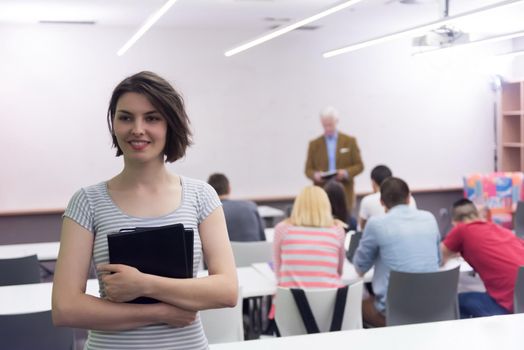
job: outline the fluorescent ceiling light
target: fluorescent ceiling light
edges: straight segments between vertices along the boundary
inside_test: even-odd
[[[118,50],[117,55],[121,56],[143,35],[172,7],[177,0],[168,0],[160,9],[150,16],[138,31]]]
[[[524,30],[522,31],[515,32],[494,36],[488,37],[456,45],[445,46],[433,49],[430,49],[418,52],[413,53],[413,55],[419,55],[426,54],[438,51],[446,50],[451,49],[457,49],[461,48],[474,46],[479,44],[483,44],[505,40],[524,36]]]
[[[270,40],[303,26],[327,16],[349,7],[356,4],[363,0],[349,0],[314,15],[304,19],[300,20],[282,28],[279,28],[270,32],[269,33],[250,41],[240,45],[232,49],[225,52],[224,55],[228,57],[239,53]]]
[[[456,15],[443,18],[426,24],[400,31],[394,33],[364,41],[353,44],[323,53],[323,58],[329,58],[338,55],[358,50],[367,47],[400,38],[409,36],[413,36],[423,34],[428,31],[450,23],[463,18],[505,6],[519,3],[524,1],[524,0],[507,0],[509,1],[504,1],[469,11]]]

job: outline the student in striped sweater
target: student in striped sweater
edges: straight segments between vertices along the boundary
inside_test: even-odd
[[[295,200],[290,218],[286,219],[275,227],[274,245],[274,270],[276,274],[279,286],[297,288],[336,288],[342,286],[341,278],[344,259],[344,231],[342,222],[333,218],[331,211],[331,206],[326,192],[318,186],[308,186],[302,190]]]

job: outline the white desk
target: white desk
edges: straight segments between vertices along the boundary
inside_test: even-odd
[[[52,282],[43,283],[7,286],[0,286],[0,314],[17,314],[43,311],[51,309]],[[236,268],[243,298],[255,297],[275,294],[276,283],[273,283],[258,271],[251,267]],[[99,285],[97,279],[89,279],[87,283],[86,293],[95,296],[99,296]],[[203,277],[207,275],[207,271],[200,271],[196,277]]]
[[[275,229],[273,228],[265,228],[264,231],[265,231],[266,241],[271,242],[273,242],[274,237],[274,233]]]
[[[13,258],[21,257],[30,255],[37,254],[39,261],[52,261],[57,259],[59,250],[60,242],[45,242],[43,243],[12,244],[8,245],[0,245],[0,259]]]
[[[363,349],[412,350],[422,350],[468,349],[483,350],[501,349],[508,350],[521,350],[523,346],[522,341],[522,329],[524,329],[524,314],[509,315],[478,318],[474,319],[438,322],[402,326],[344,331],[258,340],[252,340],[244,342],[216,344],[210,345],[210,350],[287,350],[292,349],[309,350],[328,349],[332,350]]]
[[[262,205],[257,207],[260,216],[264,218],[270,218],[281,217],[285,216],[285,212],[283,210],[276,208],[264,205]]]
[[[0,286],[0,314],[4,315],[13,314],[29,313],[50,310],[51,308],[52,282],[45,283],[41,283],[9,286]],[[99,289],[98,280],[94,279],[87,280],[86,293],[87,294],[99,297]]]
[[[245,298],[257,297],[269,295],[273,295],[276,291],[276,280],[272,280],[262,273],[253,267],[249,266],[250,267],[238,267],[237,270],[238,281],[241,288],[242,297]],[[197,278],[208,276],[208,270],[202,270],[197,273]]]

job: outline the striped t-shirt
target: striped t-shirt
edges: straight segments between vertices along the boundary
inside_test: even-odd
[[[340,227],[321,228],[317,227],[298,227],[292,226],[285,222],[281,222],[275,227],[274,246],[274,269],[277,275],[278,285],[282,287],[297,288],[338,288],[342,286],[341,277],[344,259],[344,230]]]
[[[202,255],[202,248],[198,228],[199,224],[218,207],[221,203],[214,189],[205,182],[181,176],[182,194],[180,206],[174,211],[164,216],[152,218],[142,218],[130,216],[122,212],[115,204],[109,195],[106,182],[83,188],[74,194],[68,205],[64,215],[74,221],[94,234],[93,260],[95,264],[109,263],[107,243],[107,234],[118,232],[122,228],[161,226],[177,223],[182,223],[185,227],[194,229],[194,251],[193,274],[195,278]],[[105,349],[207,349],[208,345],[198,314],[196,320],[189,326],[181,328],[173,328],[166,325],[152,325],[126,331],[104,331],[90,330],[85,348],[90,350]],[[100,296],[105,297],[104,287],[98,275],[100,286]]]

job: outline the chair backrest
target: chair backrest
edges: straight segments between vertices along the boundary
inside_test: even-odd
[[[249,266],[254,263],[267,262],[265,263],[273,261],[272,250],[272,242],[264,241],[241,242],[237,242],[233,241],[231,244],[235,260],[235,263],[237,267]]]
[[[37,255],[27,256],[18,258],[0,259],[0,285],[12,285],[36,283],[40,283],[40,267]]]
[[[242,304],[241,289],[240,287],[238,293],[238,298],[236,306],[232,308],[225,308],[204,310],[199,313],[204,330],[204,332],[210,344],[243,341],[244,338]]]
[[[289,288],[278,287],[275,300],[275,320],[281,336],[286,336],[307,334],[307,332],[291,292]],[[335,287],[328,289],[304,289],[307,299],[316,322],[321,332],[328,332],[331,325],[337,290]],[[363,288],[363,282],[359,281],[349,285],[345,306],[344,315],[341,330],[358,329],[362,328],[362,311],[361,307]]]
[[[514,218],[514,230],[516,235],[521,238],[524,238],[524,202],[520,200],[517,204],[517,206]]]
[[[44,350],[74,350],[74,333],[73,329],[64,327],[54,327],[52,321],[51,314],[51,310],[33,313],[9,315],[0,315],[0,336],[2,349],[19,350],[35,349]]]
[[[524,313],[524,266],[520,266],[518,272],[515,286],[514,291],[514,313]]]
[[[386,304],[386,322],[387,326],[458,319],[459,317],[457,293],[459,270],[459,266],[452,269],[426,273],[413,273],[393,271],[390,273]]]
[[[357,231],[350,236],[350,241],[348,249],[346,253],[346,256],[349,261],[352,262],[353,257],[359,244],[360,240],[362,236],[362,232],[361,231]]]

